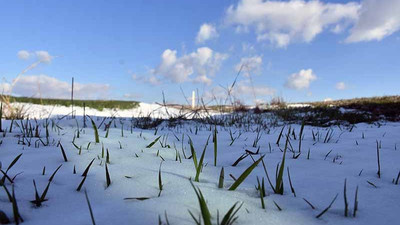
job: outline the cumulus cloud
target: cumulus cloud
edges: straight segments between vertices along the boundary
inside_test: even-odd
[[[31,55],[28,51],[24,50],[19,50],[21,51],[18,51],[17,55],[19,59],[25,60],[29,59]]]
[[[150,85],[156,86],[162,83],[160,81],[156,76],[152,75],[145,76],[141,76],[134,74],[132,74],[132,79],[134,79],[136,81],[143,83],[152,84]]]
[[[36,51],[35,53],[39,61],[40,60],[42,62],[46,63],[50,63],[54,57],[50,55],[47,51]]]
[[[257,73],[261,72],[262,62],[262,57],[260,56],[255,56],[251,57],[247,57],[241,58],[241,59],[239,63],[235,65],[235,69],[238,73],[241,69],[244,75],[244,76],[248,77],[253,73],[257,74]]]
[[[201,76],[197,76],[194,80],[195,83],[202,83],[207,85],[211,85],[212,81],[212,80],[205,75],[199,75]]]
[[[201,47],[194,52],[184,55],[180,57],[177,56],[177,51],[168,49],[164,51],[161,57],[161,62],[156,68],[152,70],[152,75],[160,76],[169,80],[176,83],[182,83],[188,81],[193,81],[205,83],[210,85],[210,76],[213,76],[219,69],[222,63],[229,56],[226,54],[218,53],[207,47]],[[198,76],[193,79],[192,76]]]
[[[336,89],[339,90],[344,90],[348,87],[347,86],[344,82],[338,82],[335,86]]]
[[[308,69],[306,70],[301,70],[300,72],[292,74],[288,77],[286,82],[285,85],[287,87],[291,89],[300,90],[304,89],[308,89],[312,81],[313,81],[318,77],[313,73],[312,69]]]
[[[360,15],[356,24],[351,30],[349,35],[346,40],[348,43],[364,41],[381,40],[385,37],[390,35],[399,30],[400,30],[400,0],[364,0],[360,11]]]
[[[358,11],[360,7],[360,3],[350,2],[345,4],[337,3],[325,3],[317,0],[313,1],[296,0],[284,1],[245,0],[241,0],[237,5],[231,5],[227,10],[225,20],[229,24],[237,27],[237,31],[244,32],[254,30],[257,36],[257,41],[262,41],[266,40],[278,47],[285,47],[293,42],[310,42],[320,33],[329,28],[333,29],[337,26],[344,27],[348,26],[358,19]],[[340,28],[336,28],[335,31],[338,32]]]
[[[34,75],[30,76],[22,76],[18,78],[15,82],[13,87],[8,83],[3,83],[1,86],[6,93],[20,96],[27,96],[49,98],[70,98],[71,90],[71,86],[69,82],[62,81],[50,76],[44,75]],[[74,86],[74,94],[75,98],[80,99],[107,99],[109,95],[109,91],[110,87],[108,84],[101,84],[91,83],[87,84],[75,83]]]
[[[249,102],[254,101],[255,104],[261,100],[259,99],[269,96],[273,96],[276,92],[276,90],[265,85],[253,85],[247,80],[245,81],[241,81],[237,83],[233,89],[231,95],[240,100],[244,102]],[[203,98],[207,100],[223,100],[227,99],[228,93],[227,95],[227,90],[219,86],[217,86],[205,92]]]
[[[218,34],[216,29],[214,25],[205,23],[206,24],[202,24],[197,34],[196,39],[196,43],[203,43],[208,40],[213,39],[218,37]]]
[[[241,95],[255,96],[260,97],[267,96],[271,96],[275,94],[275,90],[269,87],[264,85],[260,85],[252,86],[244,82],[240,82],[234,90],[234,94]]]

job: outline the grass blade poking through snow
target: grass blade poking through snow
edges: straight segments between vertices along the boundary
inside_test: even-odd
[[[6,173],[13,167],[20,158],[22,155],[22,153],[20,154],[15,158],[14,159],[8,167],[6,171],[4,172]]]
[[[157,141],[162,137],[160,136],[158,137],[152,142],[148,145],[147,144],[146,148],[151,148],[156,142],[157,144]]]
[[[99,136],[98,129],[95,123],[91,117],[89,115],[88,117],[90,118],[92,125],[92,126],[94,130],[95,139],[95,143],[99,143],[100,142],[99,140]]]
[[[84,177],[76,190],[77,191],[79,192],[81,189],[87,177],[88,176],[84,176]]]
[[[88,173],[90,168],[93,163],[95,159],[94,157],[87,167],[81,176],[87,176]]]
[[[210,136],[209,136],[206,143],[201,156],[198,164],[196,170],[196,175],[194,181],[199,182],[199,178],[201,171],[203,167],[203,163],[205,155],[206,150],[209,142]]]
[[[381,173],[380,160],[380,156],[379,145],[378,141],[376,141],[377,147],[377,159],[378,169],[377,174],[379,179],[381,177]]]
[[[106,176],[106,180],[107,188],[110,186],[111,182],[110,174],[109,173],[107,163],[105,165]]]
[[[197,159],[196,152],[193,145],[192,139],[189,137],[189,142],[192,156],[190,157],[192,157],[195,168],[197,169],[198,165]]]
[[[13,198],[12,204],[14,219],[15,224],[18,225],[19,223],[24,221],[22,217],[20,216],[18,207],[16,198],[15,193],[14,186],[12,186],[12,200]]]
[[[49,183],[50,182],[54,179],[54,177],[60,168],[61,168],[62,164],[59,166],[58,166],[49,179]]]
[[[280,140],[282,136],[285,126],[283,126],[281,130],[277,140],[276,143],[279,147]]]
[[[58,144],[62,153],[63,158],[65,162],[68,162],[68,160],[64,149],[61,143],[62,142],[58,142]]]
[[[235,190],[247,177],[256,167],[263,158],[265,156],[261,156],[260,159],[259,159],[256,161],[241,174],[237,180],[233,183],[229,189],[231,191]]]
[[[346,191],[347,187],[347,179],[345,179],[344,186],[344,205],[345,203],[344,216],[347,217],[348,217],[348,206],[347,193],[347,189]]]
[[[299,154],[301,151],[301,147],[302,141],[303,133],[305,122],[303,119],[302,123],[299,136]]]
[[[284,191],[283,178],[285,162],[285,157],[289,140],[289,132],[286,137],[286,141],[284,151],[283,153],[282,162],[281,161],[279,172],[276,177],[276,182],[274,190],[276,191],[273,191],[277,194],[279,194],[283,195]]]
[[[20,154],[16,157],[14,159],[10,164],[6,170],[5,172],[1,170],[1,166],[0,169],[3,174],[3,176],[1,180],[0,181],[1,184],[4,184],[5,182],[6,177],[12,184],[14,182],[8,177],[7,173],[16,163],[20,158],[22,155],[22,153]]]
[[[93,213],[89,199],[87,193],[86,189],[85,191],[85,195],[89,210],[91,218],[92,224],[92,225],[96,225]]]
[[[159,169],[158,180],[159,192],[158,196],[159,198],[163,189],[162,178],[161,173],[161,169],[162,161],[161,161]]]
[[[202,217],[205,225],[212,225],[211,219],[211,215],[206,203],[206,201],[200,189],[195,187],[192,181],[190,181],[191,184],[195,192],[198,199],[199,204],[201,212]]]
[[[221,225],[230,225],[234,223],[238,218],[239,217],[235,216],[242,206],[243,204],[242,202],[236,209],[236,207],[239,202],[236,202],[228,211],[223,218],[220,224]]]
[[[296,197],[296,193],[291,180],[290,172],[289,167],[287,167],[288,177],[291,190],[291,191],[294,195],[294,197]]]
[[[218,188],[223,188],[224,180],[224,169],[222,166],[219,178]]]
[[[215,125],[213,136],[214,148],[214,166],[218,165],[217,164],[217,155],[218,151],[217,146],[217,129]]]
[[[316,216],[316,218],[319,218],[328,211],[336,200],[338,196],[338,194],[336,194],[336,195],[327,208],[324,209],[321,213]]]
[[[354,206],[353,213],[353,217],[356,217],[356,213],[358,209],[358,185],[356,188],[355,197]]]

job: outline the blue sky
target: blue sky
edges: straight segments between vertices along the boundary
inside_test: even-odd
[[[265,102],[278,95],[291,102],[399,94],[400,72],[399,58],[400,54],[400,0],[330,1],[304,1],[300,0],[280,1],[246,0],[158,1],[154,0],[132,1],[17,1],[0,1],[0,74],[3,92],[18,95],[64,98],[68,96],[70,78],[74,76],[77,83],[77,94],[78,98],[130,99],[148,102],[161,101],[163,90],[168,101],[181,103],[185,102],[180,87],[188,97],[193,89],[207,98],[225,96],[224,88],[232,83],[240,65],[244,66],[234,93],[238,100],[246,103]],[[18,74],[28,66],[38,61],[42,62],[22,75],[13,83]]]

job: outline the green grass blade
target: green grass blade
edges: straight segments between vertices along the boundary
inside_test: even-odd
[[[157,141],[162,137],[160,136],[158,137],[152,142],[148,145],[147,144],[146,148],[151,148],[156,142],[157,144]]]
[[[259,159],[256,161],[241,174],[237,180],[233,183],[229,189],[231,191],[235,190],[247,177],[256,167],[263,158],[265,156],[261,156],[260,159]]]

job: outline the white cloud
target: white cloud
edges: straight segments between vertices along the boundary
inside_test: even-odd
[[[275,94],[275,90],[269,87],[264,85],[260,85],[252,86],[244,82],[240,82],[235,88],[233,92],[238,95],[244,95],[261,97],[266,96],[271,96]]]
[[[297,90],[300,90],[309,88],[311,82],[315,80],[318,77],[313,73],[312,69],[309,69],[305,70],[301,70],[300,72],[292,74],[288,77],[286,82],[285,85],[286,87]]]
[[[34,75],[30,76],[20,76],[12,88],[8,83],[2,83],[2,88],[7,89],[8,94],[12,94],[20,96],[51,98],[70,98],[71,92],[71,86],[69,82],[62,81],[50,76],[44,75]],[[109,96],[109,92],[110,86],[107,84],[98,84],[94,83],[84,84],[74,82],[74,95],[76,99],[107,99]]]
[[[50,63],[54,57],[50,55],[47,51],[36,51],[35,53],[38,59],[39,60],[44,63]]]
[[[203,81],[207,84],[210,83],[208,79],[203,79],[206,77],[213,76],[219,69],[222,63],[229,56],[226,54],[218,53],[207,47],[203,47],[196,50],[196,51],[182,56],[177,58],[177,51],[168,49],[164,51],[161,57],[161,62],[158,67],[152,70],[153,75],[161,76],[176,83],[182,83],[188,81],[195,81],[199,82]],[[194,80],[190,77],[193,75],[197,75],[197,79]]]
[[[216,29],[214,25],[205,23],[206,24],[202,24],[199,31],[198,32],[196,38],[196,43],[203,43],[208,40],[213,39],[218,37],[218,34]]]
[[[385,37],[390,35],[399,30],[400,30],[400,0],[364,0],[360,11],[360,15],[358,20],[354,27],[351,29],[350,34],[346,40],[348,43],[364,41],[381,40]]]
[[[232,5],[228,8],[225,19],[228,24],[236,26],[237,30],[247,32],[245,31],[254,30],[257,36],[257,41],[262,41],[267,40],[278,47],[285,47],[293,42],[310,42],[319,34],[328,28],[332,28],[338,25],[343,27],[348,26],[356,21],[358,16],[358,11],[360,7],[359,3],[350,2],[345,4],[335,3],[325,3],[317,0],[313,1],[296,0],[284,1],[245,0],[241,0],[236,6]]]
[[[194,80],[194,82],[198,83],[202,83],[207,85],[211,85],[212,81],[210,78],[205,75],[199,75],[201,76],[197,76]]]
[[[236,72],[239,72],[242,67],[242,71],[245,77],[249,77],[252,73],[258,74],[257,73],[261,72],[262,62],[262,57],[260,56],[255,56],[253,57],[247,57],[241,58],[240,62],[239,63],[235,65],[235,68]]]
[[[338,82],[335,86],[336,89],[340,90],[344,90],[348,87],[347,86],[344,82]]]
[[[235,97],[236,98],[243,100],[243,102],[249,102],[253,101],[257,102],[261,100],[259,98],[270,96],[273,96],[276,92],[276,90],[265,85],[258,85],[252,86],[248,80],[244,81],[239,81],[236,85],[233,89],[231,95]],[[207,100],[217,99],[218,100],[223,100],[227,99],[227,90],[219,86],[215,86],[217,87],[214,87],[210,90],[205,92],[203,98]]]
[[[139,82],[151,84],[151,85],[156,86],[162,83],[160,81],[156,76],[152,75],[144,76],[139,76],[135,74],[132,74],[132,79],[134,79],[134,80]]]
[[[29,59],[31,55],[28,51],[24,50],[19,50],[21,51],[18,51],[17,55],[19,59],[25,60]]]

